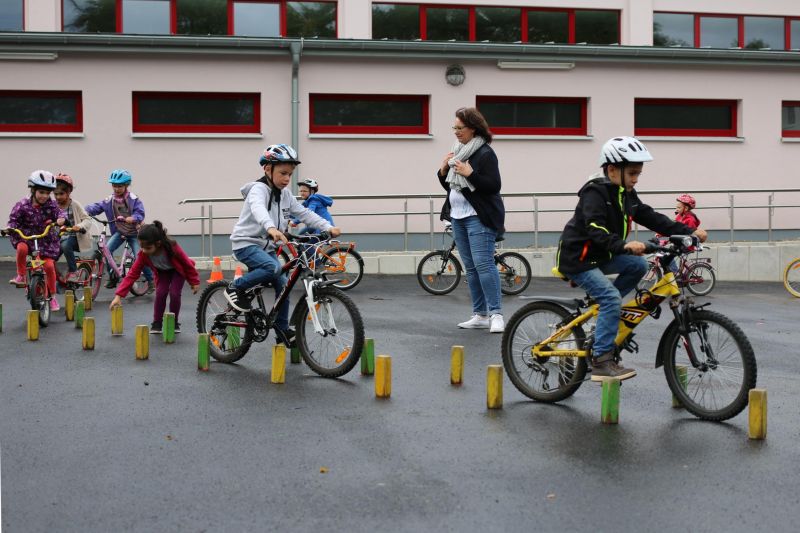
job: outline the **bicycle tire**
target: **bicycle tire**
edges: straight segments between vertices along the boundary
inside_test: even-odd
[[[783,274],[783,283],[786,290],[793,296],[800,299],[800,258],[794,258],[786,267]]]
[[[349,296],[339,289],[330,286],[316,289],[314,295],[315,305],[319,319],[326,331],[326,335],[316,334],[310,315],[306,298],[301,298],[297,303],[293,316],[293,322],[295,327],[297,347],[305,363],[315,372],[322,377],[333,378],[343,376],[353,369],[359,361],[364,343],[364,331],[362,317],[356,305]],[[335,300],[344,311],[331,310]],[[346,315],[352,328],[343,327]],[[327,328],[331,323],[331,318],[335,319],[336,328]],[[330,365],[326,364],[332,357],[334,364]],[[330,343],[323,347],[322,342]]]
[[[552,403],[564,400],[574,394],[582,384],[587,371],[587,362],[585,357],[568,358],[564,357],[552,358],[556,364],[556,387],[551,390],[548,384],[551,370],[546,366],[551,363],[551,358],[526,356],[525,351],[530,352],[534,344],[549,336],[554,330],[572,316],[565,308],[553,303],[541,301],[534,301],[525,305],[514,313],[506,325],[501,342],[502,360],[506,373],[514,386],[524,395],[539,402]],[[550,320],[542,324],[538,331],[533,331],[534,324],[529,324],[526,332],[525,320],[538,313],[551,313]],[[562,342],[574,343],[574,349],[583,349],[585,342],[585,332],[578,326],[573,329],[572,340]],[[530,371],[530,379],[536,373],[544,377],[539,388],[534,387],[522,374],[523,368]],[[515,357],[520,357],[522,366],[515,365]]]
[[[738,325],[722,314],[709,310],[693,311],[689,322],[690,334],[694,333],[693,345],[697,352],[698,357],[704,357],[703,362],[711,368],[701,369],[694,368],[685,354],[678,358],[678,350],[685,350],[685,344],[677,321],[673,321],[664,333],[659,347],[661,351],[659,356],[664,363],[664,371],[669,388],[684,408],[697,417],[705,420],[716,421],[726,420],[735,416],[745,409],[748,403],[749,390],[756,386],[757,370],[755,356],[750,342]],[[700,337],[713,338],[721,344],[718,348],[726,347],[727,339],[721,339],[724,331],[732,340],[731,347],[736,347],[737,351],[734,356],[741,361],[742,369],[741,382],[736,390],[731,391],[733,398],[726,404],[712,409],[700,404],[695,398],[702,388],[701,401],[705,399],[710,390],[709,401],[722,397],[722,392],[711,390],[714,385],[712,371],[719,371],[727,382],[734,382],[723,368],[724,361],[714,359],[709,363],[708,353],[721,358],[725,353],[716,353],[710,345],[700,346]],[[680,384],[677,369],[680,365],[687,368],[686,389]],[[722,330],[709,336],[707,331],[713,325]],[[691,394],[696,386],[698,392]]]
[[[327,278],[331,280],[341,277],[341,280],[333,284],[333,286],[343,291],[350,290],[359,284],[363,277],[364,273],[364,262],[362,256],[355,250],[351,249],[349,245],[334,245],[324,250],[324,256],[322,257]],[[337,262],[333,260],[333,254],[337,254],[341,262]]]
[[[505,252],[495,256],[495,261],[498,267],[500,277],[501,293],[508,295],[517,295],[523,292],[529,285],[531,281],[531,266],[524,256],[516,252]],[[506,267],[510,267],[513,271],[509,272],[504,271]],[[518,263],[518,267],[514,265],[514,262]]]
[[[44,275],[40,273],[35,273],[30,276],[28,289],[28,293],[31,309],[38,312],[38,319],[41,327],[48,327],[51,313],[50,307],[50,303],[47,296],[48,294]]]
[[[711,265],[704,263],[695,263],[688,268],[686,274],[686,287],[691,293],[697,296],[704,296],[708,294],[714,289],[716,281],[715,273]]]
[[[94,258],[92,262],[92,267],[93,271],[91,280],[92,296],[95,300],[100,291],[102,284],[102,280],[105,270],[105,261],[101,251],[97,250]]]
[[[637,289],[643,291],[649,290],[653,285],[662,279],[663,273],[659,265],[654,261],[649,261],[649,269],[637,284]]]
[[[451,292],[457,287],[460,282],[462,274],[462,267],[460,263],[452,253],[446,258],[446,251],[440,250],[426,254],[420,261],[417,267],[416,276],[418,282],[422,288],[431,294],[436,295],[445,295]],[[445,270],[450,274],[444,275]]]
[[[217,361],[224,363],[234,363],[246,355],[252,343],[253,334],[251,326],[244,328],[244,335],[241,334],[241,328],[236,328],[235,333],[231,326],[227,327],[224,332],[217,332],[209,331],[209,321],[220,312],[226,312],[231,319],[240,319],[244,322],[244,314],[231,308],[222,293],[228,286],[228,282],[223,280],[209,284],[200,295],[196,312],[196,324],[198,333],[209,333],[209,353]],[[208,309],[212,306],[225,307],[224,309]]]
[[[85,263],[79,263],[74,277],[75,281],[70,288],[74,287],[76,301],[81,301],[84,297],[83,287],[92,287],[92,274],[93,276],[92,267]]]
[[[136,281],[130,286],[130,291],[133,295],[138,297],[146,294],[148,289],[148,283],[143,274],[143,272]],[[127,256],[122,266],[122,274],[120,282],[126,277],[128,272],[131,268],[134,261],[134,257]]]

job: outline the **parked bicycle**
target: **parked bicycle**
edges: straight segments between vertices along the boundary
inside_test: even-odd
[[[462,277],[463,267],[454,253],[456,243],[452,236],[452,227],[448,224],[443,231],[453,239],[449,247],[431,252],[424,256],[419,262],[416,273],[417,279],[422,288],[433,295],[444,295],[453,291],[458,285]],[[521,293],[529,286],[531,279],[531,266],[522,254],[510,251],[501,253],[495,252],[494,261],[499,271],[501,291],[507,295],[516,295]]]
[[[693,295],[704,296],[708,294],[714,289],[716,282],[715,270],[711,264],[711,258],[702,258],[697,255],[692,258],[681,256],[674,258],[679,263],[676,281],[679,287],[686,287]],[[664,253],[658,252],[648,258],[649,269],[637,286],[641,290],[645,290],[664,277],[664,269],[660,260]],[[702,251],[703,247],[699,245],[696,250],[696,254]],[[655,240],[651,242],[658,244]]]
[[[112,275],[118,280],[124,279],[136,259],[128,239],[123,236],[124,246],[119,263],[114,259],[113,255],[106,246],[109,236],[109,222],[92,216],[91,218],[103,226],[103,230],[100,234],[94,258],[83,263],[91,268],[90,286],[92,287],[92,297],[95,298],[99,293],[102,283],[102,279],[107,271],[107,266],[111,267]],[[150,284],[142,275],[131,287],[131,293],[136,296],[141,296],[147,293]]]
[[[800,257],[799,257],[792,260],[786,267],[783,274],[783,282],[786,289],[792,296],[800,298]]]
[[[48,327],[51,313],[50,301],[53,296],[47,288],[46,277],[44,268],[45,262],[39,249],[39,239],[43,239],[56,227],[52,223],[47,225],[41,234],[29,236],[16,228],[7,228],[0,230],[0,235],[7,236],[14,232],[22,239],[28,242],[33,242],[33,248],[30,252],[26,264],[26,298],[29,302],[31,309],[38,312],[39,324],[43,327]]]
[[[289,322],[295,329],[295,342],[302,358],[313,371],[324,377],[339,377],[350,371],[359,360],[364,341],[364,331],[362,317],[354,302],[343,292],[335,287],[336,280],[328,280],[323,270],[313,266],[316,254],[338,244],[324,231],[322,234],[300,236],[284,233],[298,253],[282,266],[282,272],[288,274],[288,281],[270,309],[266,307],[262,292],[266,285],[259,285],[247,290],[253,297],[254,307],[248,312],[238,311],[231,306],[223,294],[229,282],[221,281],[209,284],[200,297],[197,310],[197,326],[199,333],[209,333],[211,355],[219,362],[232,363],[242,359],[253,343],[265,341],[274,325],[280,306],[288,299],[292,289],[299,282],[302,286],[302,297],[297,301]]]
[[[360,283],[364,274],[364,262],[362,257],[355,249],[356,244],[352,242],[347,243],[341,242],[319,250],[311,263],[312,268],[322,269],[327,278],[334,281],[333,286],[342,290],[350,290]],[[276,254],[282,264],[286,264],[293,258],[298,257],[298,247],[291,242],[280,244],[276,250]]]
[[[660,263],[666,274],[647,289],[637,290],[635,298],[622,307],[618,334],[615,341],[617,357],[622,351],[639,352],[633,331],[648,316],[658,319],[661,313],[660,304],[668,299],[674,318],[667,326],[660,340],[655,363],[656,368],[663,366],[667,383],[673,394],[689,412],[702,419],[719,421],[732,418],[747,406],[749,390],[756,386],[757,369],[755,356],[749,340],[739,326],[722,314],[704,308],[710,304],[696,305],[692,298],[684,295],[673,273],[665,267],[673,258],[690,254],[689,248],[697,244],[696,239],[684,236],[671,236],[667,246],[648,244],[648,253],[661,252]],[[599,305],[590,299],[546,297],[527,304],[518,310],[508,322],[502,339],[502,356],[505,369],[514,386],[526,396],[541,402],[558,402],[574,394],[585,380],[594,334],[593,326],[586,332],[583,328],[598,315]]]

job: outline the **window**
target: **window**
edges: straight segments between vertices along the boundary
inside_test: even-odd
[[[286,2],[286,36],[291,37],[312,37],[335,38],[337,33],[336,24],[336,2],[293,2]]]
[[[783,137],[800,137],[800,101],[784,101],[782,108],[782,131]]]
[[[117,31],[116,16],[116,0],[62,0],[62,24],[64,32],[89,33],[112,33]]]
[[[203,93],[133,92],[133,132],[211,133],[260,133],[260,95],[256,93]]]
[[[177,33],[182,34],[207,35],[224,35],[228,33],[227,21],[228,17],[228,0],[175,0],[176,4],[177,28]]]
[[[424,38],[428,40],[437,40],[444,41],[449,40],[466,41],[470,40],[470,10],[466,8],[438,8],[429,7],[424,10],[426,21],[425,27],[426,33]]]
[[[796,50],[800,49],[800,19],[789,20],[789,49]]]
[[[785,19],[778,17],[744,16],[744,47],[750,49],[760,49],[767,48],[781,50],[785,49]]]
[[[521,21],[521,10],[517,8],[491,7],[475,7],[476,31],[476,40],[481,41],[504,42],[513,42],[522,41],[520,19]]]
[[[527,41],[531,43],[570,43],[570,14],[566,11],[527,11],[528,23]]]
[[[310,133],[420,134],[429,134],[428,95],[380,95],[336,94],[310,94]]]
[[[374,3],[372,6],[372,39],[410,40],[418,39],[420,36],[419,14],[420,10],[419,6],[413,5],[389,4],[382,4]]]
[[[648,136],[700,136],[735,137],[737,133],[737,102],[729,100],[689,100],[667,99],[635,99],[635,135]]]
[[[600,11],[576,10],[574,15],[575,21],[575,38],[574,42],[578,43],[597,44],[610,44],[619,43],[619,16],[618,12],[612,11]]]
[[[653,40],[654,46],[662,46],[669,47],[673,46],[690,47],[695,47],[695,16],[691,14],[667,13],[654,13]]]
[[[24,23],[23,18],[23,0],[3,0],[0,4],[0,31],[22,31]]]
[[[497,134],[558,135],[587,135],[587,98],[516,97],[496,96],[477,96],[476,105],[487,120],[492,131]]]
[[[261,37],[278,37],[282,36],[281,25],[281,6],[279,2],[267,2],[239,1],[233,0],[232,5],[232,27],[229,32],[234,35]]]
[[[700,47],[724,48],[739,47],[739,26],[737,17],[700,16]]]
[[[122,32],[132,34],[172,34],[172,2],[168,0],[122,0]]]
[[[81,92],[75,91],[0,91],[0,131],[7,132],[79,132],[83,131]]]

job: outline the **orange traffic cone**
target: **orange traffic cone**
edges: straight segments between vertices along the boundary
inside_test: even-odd
[[[243,276],[243,271],[240,265],[237,265],[236,270],[235,268],[234,280],[235,280]]]
[[[211,272],[210,277],[207,281],[207,283],[211,283],[222,280],[224,279],[221,267],[221,262],[219,257],[214,257],[214,261]]]

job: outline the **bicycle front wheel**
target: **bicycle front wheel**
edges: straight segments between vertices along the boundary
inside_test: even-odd
[[[788,264],[784,272],[783,279],[784,285],[787,291],[794,297],[800,298],[800,258],[796,258]]]
[[[224,292],[229,283],[223,280],[215,282],[207,286],[200,296],[196,314],[197,329],[199,333],[209,333],[210,355],[216,360],[223,363],[232,363],[241,359],[248,351],[252,343],[252,331],[250,327],[229,325],[220,322],[246,324],[245,314],[232,308],[225,297]]]
[[[76,271],[74,275],[74,283],[70,286],[76,288],[75,295],[76,300],[82,300],[84,296],[83,287],[92,287],[93,277],[92,267],[87,263],[78,263]]]
[[[294,322],[297,346],[304,361],[314,372],[324,377],[339,377],[349,372],[358,363],[364,343],[364,331],[362,318],[356,305],[345,293],[333,287],[316,288],[314,298],[314,306],[319,324],[323,328],[321,332],[316,331],[312,315],[309,311],[306,298],[299,299],[294,314]]]
[[[332,285],[342,290],[349,290],[355,287],[362,280],[364,273],[364,262],[359,253],[352,249],[347,245],[337,245],[327,249],[321,254],[325,272],[329,280],[339,280]]]
[[[506,252],[495,256],[495,261],[499,272],[501,289],[502,293],[508,295],[516,295],[521,293],[529,286],[531,279],[531,268],[529,262],[521,254],[514,252]]]
[[[757,373],[755,355],[747,337],[735,323],[723,315],[709,310],[693,311],[687,339],[681,334],[677,322],[673,321],[665,332],[661,344],[665,376],[672,393],[689,412],[702,419],[716,421],[725,420],[737,415],[747,406],[749,390],[755,387]],[[691,346],[699,363],[698,367],[694,367],[687,352],[687,345]]]
[[[131,285],[130,293],[136,296],[143,296],[147,292],[149,285],[143,274]],[[124,279],[131,268],[134,260],[132,257],[127,257],[123,265],[122,272],[122,278]]]
[[[506,325],[501,342],[503,363],[505,370],[514,386],[526,396],[538,401],[552,403],[565,399],[575,393],[583,381],[587,370],[587,363],[585,357],[556,357],[534,356],[532,352],[533,348],[570,320],[571,314],[561,306],[548,302],[536,301],[525,305],[514,314]],[[578,350],[583,349],[585,338],[583,330],[578,325],[563,340],[546,347],[551,350]]]
[[[716,280],[713,268],[708,263],[696,263],[688,268],[686,275],[686,285],[688,290],[693,294],[699,296],[704,296],[710,293],[714,288]]]
[[[439,250],[427,254],[421,260],[417,268],[417,279],[421,287],[428,292],[435,295],[444,295],[453,291],[458,285],[460,281],[462,273],[461,266],[452,254],[446,254],[445,251]]]
[[[43,327],[48,327],[51,312],[45,278],[41,273],[37,273],[30,276],[28,292],[31,309],[38,312],[39,324]]]

